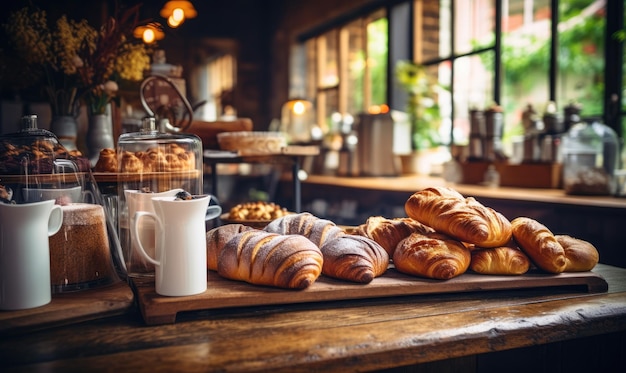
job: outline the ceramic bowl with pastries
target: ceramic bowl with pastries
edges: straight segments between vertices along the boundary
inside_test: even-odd
[[[272,202],[258,201],[251,201],[238,204],[231,208],[228,212],[221,215],[220,220],[225,224],[241,224],[258,229],[262,229],[270,222],[291,213],[286,208],[282,207],[278,204]]]

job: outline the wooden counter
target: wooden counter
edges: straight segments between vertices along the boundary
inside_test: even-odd
[[[577,288],[549,288],[425,295],[256,307],[244,307],[207,311],[196,311],[180,315],[174,324],[146,326],[137,310],[125,315],[0,337],[0,371],[86,372],[187,371],[340,372],[380,370],[419,364],[410,371],[461,371],[465,372],[594,371],[611,372],[626,371],[626,270],[599,264],[593,271],[604,277],[609,284],[608,292],[588,293]]]

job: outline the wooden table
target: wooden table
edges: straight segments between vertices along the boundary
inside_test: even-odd
[[[257,307],[244,307],[182,313],[173,324],[147,326],[136,309],[124,315],[0,337],[0,371],[111,371],[115,372],[140,371],[212,371],[329,372],[370,371],[421,364],[412,371],[510,372],[523,371],[595,371],[609,372],[626,371],[626,269],[599,264],[594,270],[605,278],[609,285],[608,292],[590,294],[575,288],[552,288],[423,295]]]

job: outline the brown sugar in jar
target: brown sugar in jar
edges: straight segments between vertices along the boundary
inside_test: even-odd
[[[51,270],[51,283],[53,292],[75,291],[109,284],[115,281],[116,277],[111,260],[104,210],[102,206],[96,204],[75,203],[62,206],[63,212],[63,224],[60,230],[49,238]]]

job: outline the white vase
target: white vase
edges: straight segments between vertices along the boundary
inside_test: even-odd
[[[98,160],[99,156],[101,150],[107,148],[114,149],[114,140],[113,135],[112,120],[110,116],[106,114],[90,114],[88,118],[88,126],[86,136],[86,141],[88,156],[91,167],[94,167]]]
[[[77,150],[76,139],[77,141],[78,124],[77,119],[73,116],[55,116],[52,120],[50,125],[50,129],[57,137],[61,145],[62,145],[68,150]]]

